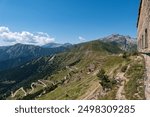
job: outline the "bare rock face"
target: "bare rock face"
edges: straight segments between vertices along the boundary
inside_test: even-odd
[[[112,35],[102,38],[101,40],[107,43],[112,43],[116,45],[120,45],[118,46],[123,50],[130,51],[138,49],[136,48],[137,44],[136,43],[136,39],[129,36],[125,36],[117,34],[112,34]]]

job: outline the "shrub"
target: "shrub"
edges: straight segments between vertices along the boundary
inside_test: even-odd
[[[140,54],[136,51],[131,54],[134,56],[138,56]]]
[[[126,72],[127,68],[127,65],[126,65],[121,68],[121,72]]]
[[[125,51],[122,56],[124,59],[127,59],[127,53]]]
[[[104,69],[101,69],[97,75],[98,79],[99,78],[101,86],[103,87],[103,90],[110,89],[112,89],[113,85],[116,84],[116,81],[113,79],[110,80],[108,76],[107,74],[106,76]]]

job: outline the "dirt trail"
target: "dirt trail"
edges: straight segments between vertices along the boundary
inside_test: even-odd
[[[143,54],[145,61],[146,72],[145,85],[145,96],[147,100],[150,100],[150,56]]]
[[[32,92],[34,92],[35,88],[34,88],[34,84],[35,86],[47,87],[47,85],[43,82],[41,80],[38,80],[39,83],[35,83],[35,82],[31,83],[31,91],[29,92],[30,95]],[[40,83],[40,84],[39,84]]]
[[[119,100],[126,100],[126,98],[124,94],[125,93],[124,88],[126,81],[127,83],[127,79],[124,75],[126,74],[124,73],[118,73],[116,77],[118,78],[119,81],[120,79],[121,84],[120,82],[119,88],[116,95],[116,99]]]
[[[119,88],[116,95],[116,99],[119,100],[126,100],[124,86],[125,88],[125,84],[130,80],[125,77],[125,73],[129,70],[130,66],[129,64],[126,70],[126,72],[121,72],[116,75],[116,80],[119,81],[120,85],[119,83]]]
[[[27,94],[23,87],[20,88],[13,93],[12,91],[11,97],[15,97],[18,92],[21,91],[24,93],[24,96],[28,95]]]
[[[31,85],[31,91],[28,93],[30,94],[34,91],[34,87],[35,83],[33,82]]]
[[[47,86],[43,81],[39,80],[37,81],[43,85],[43,87],[47,87]]]
[[[53,60],[54,59],[56,55],[52,56],[50,60],[49,61],[49,62]]]

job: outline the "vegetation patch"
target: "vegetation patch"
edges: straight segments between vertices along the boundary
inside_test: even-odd
[[[125,92],[126,92],[125,94],[127,99],[131,100],[140,99],[145,99],[144,92],[144,64],[143,60],[142,62],[134,61],[136,62],[132,63],[126,74],[126,76],[128,79],[129,80],[125,86]]]
[[[102,68],[97,75],[98,79],[99,78],[101,86],[104,88],[102,89],[106,91],[107,90],[112,90],[113,87],[116,83],[117,82],[113,79],[109,79],[108,75],[106,75],[104,70]]]

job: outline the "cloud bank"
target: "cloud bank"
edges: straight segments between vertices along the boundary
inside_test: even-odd
[[[12,32],[9,28],[4,26],[0,26],[0,46],[12,45],[18,43],[26,44],[39,45],[44,45],[48,43],[54,42],[55,39],[51,37],[46,33],[41,32],[33,33],[25,31],[19,32]]]

